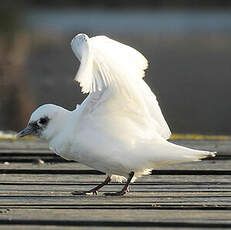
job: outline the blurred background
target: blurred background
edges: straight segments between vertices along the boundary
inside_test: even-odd
[[[160,106],[173,133],[181,133],[222,134],[231,135],[230,119],[231,115],[231,92],[230,88],[231,78],[231,1],[220,0],[188,1],[179,0],[174,1],[166,0],[153,1],[149,0],[138,1],[118,0],[98,0],[94,1],[86,0],[59,0],[55,1],[35,0],[13,1],[1,1],[0,12],[0,130],[20,130],[25,126],[33,110],[40,105],[47,103],[53,103],[71,110],[75,109],[76,104],[81,102],[86,96],[81,94],[79,86],[73,80],[79,64],[70,47],[70,42],[74,35],[83,32],[91,36],[103,34],[129,45],[142,52],[149,61],[149,67],[145,80],[157,96]]]

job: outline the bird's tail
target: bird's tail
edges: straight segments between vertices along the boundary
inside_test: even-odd
[[[215,157],[216,153],[217,152],[213,152],[201,150],[192,149],[187,147],[180,146],[169,142],[167,141],[163,141],[158,143],[157,141],[155,144],[155,148],[152,155],[154,157],[153,162],[164,162],[169,164],[174,163],[186,162],[195,161],[199,161],[205,158],[210,157]]]
[[[199,161],[206,158],[210,157],[214,157],[216,156],[216,152],[205,151],[197,150],[193,150],[196,151],[194,154],[185,154],[184,156],[186,159],[189,158],[193,160],[194,161]]]

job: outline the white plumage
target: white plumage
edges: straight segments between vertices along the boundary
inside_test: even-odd
[[[75,160],[106,173],[109,177],[109,180],[113,176],[120,180],[124,177],[129,177],[128,185],[130,181],[139,176],[149,173],[151,169],[172,163],[192,161],[198,160],[214,153],[203,151],[195,150],[175,145],[167,141],[171,134],[170,130],[163,116],[155,96],[143,79],[148,63],[145,57],[138,51],[128,46],[113,40],[105,36],[98,36],[90,38],[84,34],[79,34],[72,40],[71,45],[74,52],[81,63],[75,78],[80,84],[83,93],[90,93],[81,105],[71,112],[57,106],[51,105],[40,106],[32,115],[29,124],[39,123],[42,117],[47,117],[49,122],[45,126],[41,126],[39,136],[48,140],[50,148],[58,154],[67,159]],[[128,189],[126,189],[118,195],[124,194]],[[89,190],[94,194],[97,190]]]
[[[148,65],[146,58],[142,54],[130,47],[108,38],[105,36],[97,36],[89,39],[85,34],[79,34],[72,40],[71,45],[74,52],[81,62],[81,64],[77,74],[75,80],[79,82],[82,89],[83,93],[89,93],[91,98],[97,97],[104,93],[109,94],[106,99],[111,113],[116,112],[119,117],[118,112],[131,119],[136,119],[136,122],[141,122],[148,127],[153,126],[151,130],[152,135],[154,134],[153,130],[156,130],[156,135],[160,135],[166,139],[171,135],[171,133],[165,120],[162,114],[155,96],[147,85],[143,80],[144,72]],[[142,128],[143,132],[147,133],[147,130]],[[97,104],[101,101],[97,98]],[[98,108],[94,105],[94,109],[98,110]],[[105,108],[100,107],[100,111]],[[107,116],[111,116],[108,112]]]

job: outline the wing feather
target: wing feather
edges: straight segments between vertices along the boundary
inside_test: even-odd
[[[97,92],[106,90],[107,89],[114,93],[114,100],[111,99],[111,103],[118,104],[122,107],[127,106],[126,112],[130,110],[130,118],[132,113],[137,114],[134,116],[138,123],[138,119],[144,123],[146,127],[150,126],[152,130],[159,134],[163,138],[167,139],[171,134],[170,130],[163,116],[155,96],[149,87],[142,79],[145,74],[144,72],[148,65],[147,59],[139,52],[133,48],[113,40],[105,36],[97,36],[89,39],[86,35],[81,34],[74,38],[71,43],[73,51],[80,60],[81,64],[76,76],[75,80],[79,82],[83,93],[89,93],[92,98]],[[122,108],[120,114],[122,114],[124,110]],[[154,125],[148,125],[152,123]]]

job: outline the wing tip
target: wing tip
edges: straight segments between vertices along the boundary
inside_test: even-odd
[[[200,156],[199,160],[200,160],[208,158],[212,158],[216,156],[217,152],[213,152],[205,151],[203,155],[201,156]]]

